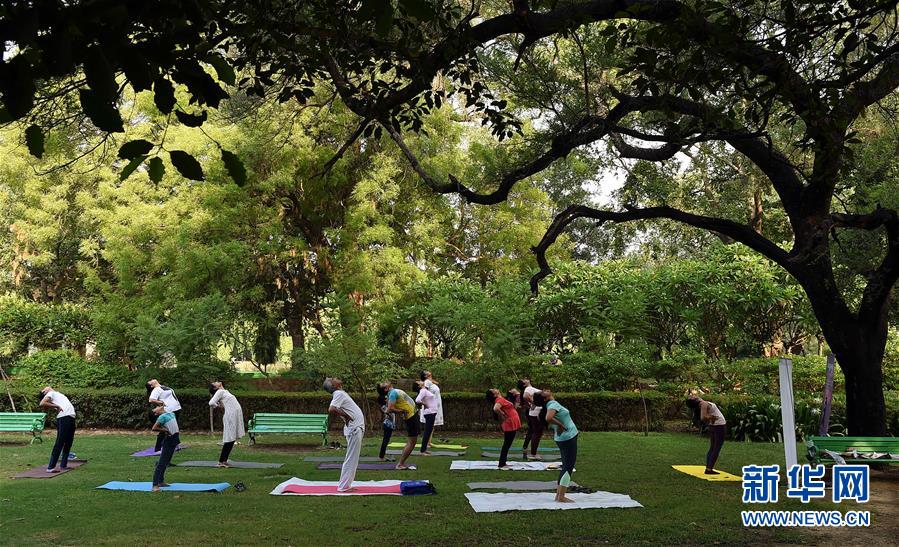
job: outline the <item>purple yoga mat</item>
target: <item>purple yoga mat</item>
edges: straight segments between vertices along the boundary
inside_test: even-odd
[[[396,464],[392,463],[358,463],[358,469],[363,470],[395,470]],[[317,467],[317,469],[342,469],[342,463],[320,463]],[[414,469],[414,467],[410,465],[410,469]]]
[[[159,456],[161,452],[154,452],[154,447],[151,447],[144,450],[133,453],[131,456],[136,457],[148,457]],[[177,446],[175,451],[179,451],[187,447],[187,445],[182,443]]]
[[[38,466],[19,473],[13,478],[52,478],[60,475],[79,467],[88,462],[85,460],[70,460],[67,464],[67,468],[61,470],[57,473],[48,473],[46,470],[46,466]]]

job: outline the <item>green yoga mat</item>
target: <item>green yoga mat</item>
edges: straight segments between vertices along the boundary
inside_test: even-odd
[[[467,450],[467,446],[447,444],[437,444],[431,443],[428,447],[438,450],[451,450],[462,451]],[[394,442],[388,445],[389,448],[401,448],[405,447],[405,443]],[[418,443],[416,446],[420,446]]]

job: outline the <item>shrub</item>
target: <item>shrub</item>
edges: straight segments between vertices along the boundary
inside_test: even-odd
[[[149,429],[148,405],[144,389],[72,389],[64,391],[76,407],[78,427]],[[571,410],[575,422],[580,430],[643,430],[645,421],[643,402],[639,394],[627,392],[602,392],[598,393],[556,393],[557,399]],[[245,420],[257,412],[310,413],[325,414],[331,397],[323,391],[312,393],[243,392],[234,390],[242,406]],[[443,430],[460,431],[497,431],[498,427],[481,393],[462,393],[444,392],[443,397],[446,420]],[[179,426],[189,430],[209,430],[208,391],[195,389],[180,389],[176,388],[182,410],[179,417]],[[663,423],[664,397],[648,392],[645,398],[650,430],[659,430]],[[20,411],[35,411],[37,402],[33,392],[17,390],[12,393]],[[9,401],[4,396],[0,401],[0,411],[9,411]],[[341,420],[331,420],[332,429],[339,430],[342,426]],[[370,427],[380,422],[380,413],[375,411],[374,422],[369,422]],[[216,430],[220,432],[221,418],[217,417]],[[373,397],[369,402],[371,408],[377,409]]]
[[[47,350],[38,352],[17,361],[17,378],[29,385],[48,385],[74,387],[88,387],[101,388],[127,385],[134,381],[134,375],[122,366],[96,361],[88,361],[72,350]]]

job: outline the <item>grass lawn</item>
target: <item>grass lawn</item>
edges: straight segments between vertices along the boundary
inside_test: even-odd
[[[112,492],[93,489],[110,480],[151,481],[156,458],[132,458],[128,454],[153,444],[151,434],[92,434],[81,432],[72,449],[89,464],[53,479],[10,479],[16,471],[46,463],[53,441],[52,432],[42,444],[28,445],[26,435],[0,434],[0,536],[2,544],[229,544],[238,543],[312,545],[357,544],[567,544],[602,542],[614,544],[778,543],[811,542],[810,535],[794,530],[746,530],[740,525],[741,483],[709,483],[672,470],[670,464],[702,463],[708,441],[690,434],[581,433],[575,481],[590,488],[628,494],[645,508],[474,514],[463,495],[470,480],[555,480],[556,472],[481,471],[449,472],[450,457],[413,458],[419,470],[402,472],[359,471],[357,479],[431,479],[439,495],[415,497],[307,497],[269,496],[270,491],[277,483],[294,476],[312,480],[336,480],[340,471],[315,469],[316,464],[302,461],[306,455],[339,455],[310,446],[312,437],[289,439],[281,436],[263,436],[258,446],[238,445],[231,457],[238,461],[285,462],[283,469],[250,469],[171,468],[166,475],[169,482],[244,482],[249,490],[239,493],[232,488],[221,494]],[[780,444],[725,443],[719,467],[738,475],[743,464],[784,463]],[[192,459],[217,460],[217,437],[185,434],[181,439],[191,447],[176,454],[174,461]],[[450,439],[470,445],[466,459],[477,459],[480,444],[498,444],[498,436],[487,439],[452,434]],[[785,498],[781,488],[781,501],[770,509],[831,508],[830,503],[806,506]],[[379,438],[367,438],[363,455],[374,455]]]

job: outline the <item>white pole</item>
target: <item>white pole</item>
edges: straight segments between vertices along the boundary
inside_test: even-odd
[[[783,437],[786,465],[788,470],[792,466],[798,464],[797,455],[797,449],[795,432],[794,409],[794,403],[792,379],[792,360],[785,358],[780,359],[779,372],[781,408],[783,431]]]

